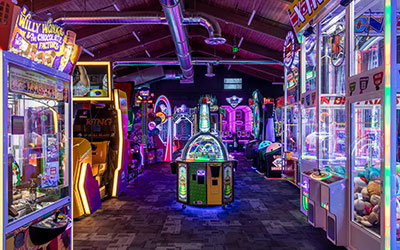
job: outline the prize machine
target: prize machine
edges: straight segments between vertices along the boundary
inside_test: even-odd
[[[254,149],[253,158],[253,168],[261,175],[265,175],[266,178],[280,178],[282,169],[281,166],[281,143],[275,141],[274,119],[273,118],[274,101],[269,98],[262,98],[260,93],[257,90],[253,92],[252,106],[253,114],[253,132],[256,138],[258,138],[258,143],[251,145]],[[263,100],[261,104],[259,99]]]
[[[300,176],[301,173],[299,163],[299,141],[300,105],[299,99],[300,81],[300,50],[295,48],[296,45],[295,40],[295,36],[291,30],[286,37],[284,49],[284,66],[285,64],[284,72],[285,76],[284,95],[283,120],[283,131],[282,135],[283,151],[283,163],[282,177],[299,188]]]
[[[0,45],[0,92],[2,96],[0,107],[2,114],[0,126],[0,132],[3,136],[0,142],[2,171],[0,172],[2,209],[0,249],[69,249],[71,245],[71,156],[71,100],[70,75],[80,54],[81,48],[75,44],[75,33],[66,30],[49,19],[48,22],[41,22],[31,19],[34,15],[24,6],[18,14],[19,7],[15,7],[11,1],[3,1],[0,16],[7,18],[1,22],[2,28],[8,23],[11,35],[11,39],[8,45],[8,32],[2,29],[2,35],[7,37],[6,42]],[[45,24],[54,26],[60,33],[49,32],[57,38],[50,49],[41,48],[48,43],[31,39],[25,34],[39,35],[44,34],[42,28]],[[31,26],[39,27],[33,34],[25,24],[29,22]],[[13,11],[17,22],[12,22]],[[59,63],[61,58],[67,65]],[[9,47],[9,51],[3,50]]]
[[[209,105],[206,98],[202,98],[199,110],[199,132],[190,139],[183,150],[181,158],[171,164],[172,172],[177,174],[177,201],[183,204],[183,209],[186,205],[224,205],[234,202],[234,189],[233,191],[234,170],[238,162],[229,157],[227,150],[221,140],[210,132],[210,122]]]
[[[134,132],[134,137],[136,138],[134,141],[133,148],[139,151],[141,160],[142,161],[141,165],[143,166],[148,164],[152,164],[156,162],[156,154],[154,144],[154,136],[158,136],[157,131],[159,129],[154,130],[157,124],[149,123],[153,121],[156,116],[153,112],[153,105],[154,93],[151,93],[149,88],[145,87],[140,88],[135,95],[136,103],[140,108],[140,112],[137,113],[139,117],[140,124],[136,124],[137,129]],[[156,121],[159,119],[157,117]]]
[[[228,152],[243,152],[249,142],[254,138],[252,134],[252,111],[248,106],[244,105],[239,105],[243,98],[233,96],[225,99],[231,105],[223,105],[220,107],[226,110],[222,118],[222,139],[228,150]]]
[[[346,8],[336,2],[326,6],[323,11],[313,19],[314,26],[309,25],[303,30],[302,59],[301,73],[306,77],[301,77],[303,90],[301,97],[302,103],[302,154],[300,159],[302,172],[301,181],[301,209],[308,217],[309,223],[315,227],[324,229],[329,240],[336,245],[344,247],[347,243],[346,205],[345,200],[346,192],[345,169],[345,111],[344,107],[345,81],[345,32],[345,14]],[[296,19],[291,15],[292,22]]]
[[[128,127],[128,116],[127,97],[125,92],[116,89],[112,91],[112,75],[110,62],[78,62],[72,78],[73,86],[73,99],[74,117],[73,132],[74,184],[73,188],[74,194],[74,218],[93,213],[101,206],[101,199],[108,197],[117,197],[127,189],[129,144],[127,139]]]
[[[222,117],[224,116],[225,110],[226,109],[220,108],[218,106],[216,97],[207,94],[207,95],[200,97],[199,102],[200,105],[202,101],[202,100],[206,100],[207,104],[209,104],[210,127],[210,133],[213,134],[219,138],[220,138],[222,129]],[[195,111],[195,132],[199,132],[199,126],[200,120],[198,114],[199,112],[198,109],[196,113]]]
[[[194,123],[193,125],[194,116],[193,112],[183,104],[179,108],[175,107],[174,111],[173,120],[173,127],[174,149],[174,155],[180,155],[183,148],[186,144],[189,139],[193,136],[194,132]],[[177,157],[173,157],[174,159]]]
[[[349,212],[349,222],[348,247],[352,249],[400,249],[400,202],[399,133],[399,79],[398,50],[398,18],[400,7],[398,1],[396,9],[396,1],[389,1],[385,3],[381,1],[370,1],[360,0],[352,3],[346,15],[352,17],[346,27],[353,26],[348,32],[350,49],[346,56],[347,61],[351,65],[346,87],[346,125],[348,138],[347,149],[347,173],[349,180],[348,196]]]
[[[283,112],[284,100],[284,96],[283,96],[276,99],[275,100],[273,114],[274,123],[275,141],[281,141],[282,133],[282,128]]]
[[[166,96],[162,95],[158,97],[154,106],[155,117],[153,121],[149,121],[149,129],[150,133],[154,136],[154,142],[156,150],[156,162],[171,162],[172,160],[173,147],[172,128],[172,116],[171,107],[169,101]]]

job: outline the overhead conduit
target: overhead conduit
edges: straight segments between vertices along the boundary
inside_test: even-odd
[[[158,13],[140,12],[65,12],[56,14],[53,16],[56,22],[71,25],[108,25],[141,24],[163,24],[169,26],[176,49],[178,60],[185,82],[192,83],[194,73],[191,55],[191,49],[189,45],[187,33],[183,26],[188,25],[201,25],[207,29],[209,36],[205,41],[209,45],[217,45],[225,43],[225,39],[221,37],[221,30],[218,22],[211,17],[205,14],[195,13],[191,13],[190,17],[183,18],[182,8],[179,0],[160,0],[165,16],[165,18]]]

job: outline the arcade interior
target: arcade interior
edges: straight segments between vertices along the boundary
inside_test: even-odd
[[[0,250],[63,250],[156,249],[160,250],[241,249],[322,249],[383,250],[400,248],[400,57],[400,0],[139,0],[135,1],[113,0],[0,0],[0,86],[2,118],[0,125],[0,156],[2,164],[0,192]]]

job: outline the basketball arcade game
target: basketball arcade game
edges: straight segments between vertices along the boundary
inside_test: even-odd
[[[186,204],[191,205],[223,205],[224,208],[226,204],[232,203],[234,199],[233,184],[234,173],[237,163],[235,160],[230,159],[226,149],[222,142],[214,135],[210,133],[209,105],[204,97],[200,105],[199,112],[200,119],[199,124],[200,132],[193,136],[188,142],[184,148],[181,158],[171,164],[172,172],[177,174],[177,201],[183,203],[182,207],[185,208]]]
[[[78,62],[73,78],[74,92],[74,125],[73,129],[74,143],[74,218],[91,214],[101,206],[101,200],[105,197],[117,197],[126,190],[128,174],[128,153],[129,143],[127,139],[128,125],[127,95],[121,90],[112,90],[112,75],[110,62]],[[79,86],[85,82],[89,85],[84,88]]]

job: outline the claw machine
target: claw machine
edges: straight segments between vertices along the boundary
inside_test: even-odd
[[[310,26],[311,31],[303,35],[301,47],[301,63],[300,70],[301,74],[300,79],[301,79],[300,110],[301,119],[300,128],[301,141],[300,144],[300,171],[303,172],[316,168],[317,164],[317,137],[318,125],[316,117],[317,115],[316,87],[317,73],[317,37],[315,32],[316,26]],[[309,179],[301,177],[300,184],[300,201],[301,205],[300,208],[303,213],[307,215],[309,199]]]
[[[283,119],[283,130],[282,134],[283,152],[283,167],[282,176],[291,183],[299,187],[300,174],[299,155],[299,145],[298,145],[300,137],[299,135],[300,111],[299,93],[300,85],[300,50],[298,45],[296,45],[294,32],[290,31],[285,40],[284,52],[285,74],[284,96]]]
[[[75,44],[75,33],[66,30],[50,20],[46,22],[41,22],[31,19],[34,15],[24,6],[16,18],[15,26],[10,39],[9,51],[0,50],[0,91],[2,98],[0,105],[1,115],[0,132],[3,136],[0,143],[2,171],[0,171],[2,211],[0,249],[71,249],[71,242],[71,142],[71,96],[70,75],[80,54],[80,47]],[[42,39],[46,35],[46,40]]]
[[[349,9],[349,51],[346,55],[349,63],[349,72],[346,88],[346,119],[348,139],[346,144],[347,158],[347,173],[349,177],[348,199],[349,209],[349,221],[348,225],[350,249],[400,249],[400,192],[398,132],[399,112],[398,100],[399,88],[399,79],[398,37],[399,29],[398,23],[399,13],[398,1],[359,0],[350,4]]]

